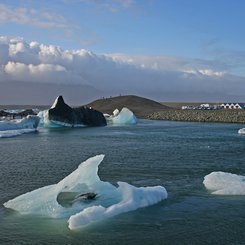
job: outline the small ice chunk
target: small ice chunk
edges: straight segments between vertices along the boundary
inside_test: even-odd
[[[118,115],[120,111],[117,109],[116,108],[113,112],[113,115],[116,116]]]
[[[245,195],[245,176],[238,175],[230,173],[222,172],[213,172],[206,176],[205,177],[203,183],[208,190],[213,191],[210,193],[214,194],[219,195]]]
[[[109,117],[106,117],[107,121],[108,124],[121,125],[126,125],[135,124],[137,123],[137,119],[133,112],[127,108],[125,107],[120,111],[120,113],[118,109],[114,110],[113,115]]]
[[[238,130],[238,134],[245,135],[245,128],[240,129]]]

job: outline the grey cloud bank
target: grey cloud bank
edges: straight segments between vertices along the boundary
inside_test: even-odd
[[[245,96],[242,94],[245,89],[245,77],[229,74],[222,62],[199,60],[194,60],[164,56],[139,56],[120,54],[110,54],[98,55],[84,49],[76,50],[64,50],[58,46],[40,44],[36,42],[27,43],[22,38],[16,38],[0,37],[0,104],[48,104],[52,102],[53,98],[62,93],[71,104],[79,104],[88,102],[99,97],[106,96],[124,94],[134,94],[162,101],[245,101]]]

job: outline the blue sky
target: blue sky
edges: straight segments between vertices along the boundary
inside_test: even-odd
[[[25,23],[13,21],[9,18],[1,21],[1,31],[3,35],[21,36],[28,40],[36,39],[37,41],[49,44],[52,43],[67,49],[85,48],[97,53],[117,53],[138,54],[169,55],[189,57],[212,57],[210,50],[217,48],[227,51],[245,51],[245,33],[243,25],[245,22],[245,1],[241,0],[162,0],[63,0],[50,0],[46,1],[28,0],[17,1],[12,0],[1,1],[1,4],[16,12],[19,8],[25,9],[25,16],[30,19]],[[57,17],[56,24],[61,24],[65,27],[48,27],[48,23],[54,19],[47,19],[41,16],[42,13],[49,13],[52,18]],[[37,17],[39,21],[43,21],[47,23],[42,28],[30,20]],[[30,14],[30,10],[37,10],[39,14]]]
[[[137,62],[148,57],[151,62],[158,57],[164,57],[178,63],[188,63],[187,67],[189,70],[196,69],[202,73],[220,72],[244,78],[245,74],[245,31],[244,27],[245,19],[245,1],[240,0],[124,0],[18,0],[0,0],[0,35],[10,37],[22,37],[28,43],[35,41],[48,45],[52,44],[60,47],[64,50],[75,50],[84,49],[89,50],[98,55],[105,54],[121,54],[120,61],[129,60],[131,56],[137,56]]]

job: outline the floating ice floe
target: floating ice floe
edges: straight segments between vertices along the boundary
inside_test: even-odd
[[[28,116],[22,119],[12,120],[7,121],[9,120],[0,121],[0,138],[12,137],[20,135],[26,133],[34,132],[38,126],[40,118],[36,116],[28,115]]]
[[[238,175],[230,173],[222,172],[213,172],[206,176],[205,177],[203,183],[208,190],[212,191],[212,194],[221,195],[245,195],[245,176]]]
[[[245,135],[245,128],[240,129],[238,130],[238,134]]]
[[[23,214],[33,214],[53,217],[54,218],[68,218],[69,228],[72,230],[81,228],[96,221],[140,208],[155,204],[167,198],[167,192],[164,187],[160,186],[148,187],[136,187],[124,182],[118,182],[118,188],[108,182],[101,181],[97,173],[99,165],[103,159],[105,155],[97,155],[80,164],[77,169],[58,183],[40,188],[17,197],[4,203],[5,207],[15,210]],[[84,193],[88,193],[90,195],[94,195],[91,200],[84,198]]]
[[[122,125],[135,124],[137,123],[137,119],[133,112],[127,108],[125,107],[123,108],[122,109],[120,113],[118,109],[116,109],[113,111],[113,115],[104,114],[104,115],[106,118],[108,124]]]

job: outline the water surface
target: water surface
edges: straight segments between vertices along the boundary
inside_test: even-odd
[[[245,238],[245,196],[213,196],[205,188],[202,183],[204,176],[213,171],[222,171],[245,175],[245,137],[237,134],[237,130],[244,126],[236,124],[218,124],[152,121],[142,120],[136,126],[109,127],[74,129],[40,129],[38,133],[28,134],[14,138],[0,139],[0,177],[1,181],[0,190],[0,244],[149,244],[244,244]],[[116,184],[117,181],[123,181],[138,186],[145,186],[162,185],[168,190],[169,198],[151,207],[144,208],[101,221],[76,232],[68,230],[66,219],[52,219],[47,217],[25,216],[6,209],[1,205],[6,201],[24,193],[43,186],[56,183],[78,167],[79,163],[96,154],[105,154],[106,156],[99,169],[99,174],[102,180]]]

